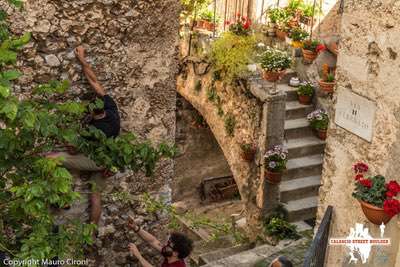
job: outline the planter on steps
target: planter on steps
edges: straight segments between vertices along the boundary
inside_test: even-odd
[[[275,82],[282,78],[284,76],[285,72],[285,70],[277,72],[275,72],[267,71],[263,70],[263,79],[264,79],[271,82]]]
[[[309,64],[313,63],[313,62],[316,58],[318,54],[315,52],[310,50],[302,49],[303,55],[303,62],[307,64]]]
[[[286,40],[287,33],[279,29],[276,29],[276,35],[279,40],[284,41]]]
[[[298,99],[300,104],[307,105],[311,104],[312,98],[311,96],[305,95],[298,95]]]
[[[273,172],[266,169],[265,172],[266,172],[265,175],[266,181],[271,184],[273,184],[275,185],[280,183],[282,179],[282,172]]]
[[[372,223],[377,225],[381,225],[382,223],[387,224],[390,220],[392,217],[385,213],[384,209],[372,205],[366,202],[359,200],[362,210],[367,219]]]
[[[336,82],[326,82],[322,80],[320,80],[319,83],[320,88],[324,91],[328,93],[333,93],[334,85],[335,87]]]
[[[322,140],[326,140],[327,136],[327,130],[316,130],[316,134],[318,138]]]

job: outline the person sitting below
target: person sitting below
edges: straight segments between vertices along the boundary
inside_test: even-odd
[[[160,253],[165,258],[161,266],[162,267],[186,267],[184,259],[189,256],[193,249],[193,241],[183,234],[175,232],[170,235],[168,240],[166,244],[163,246],[159,240],[136,224],[133,218],[129,217],[128,225],[146,242]],[[141,254],[136,245],[130,242],[129,246],[129,250],[132,255],[137,258],[143,267],[153,267]]]
[[[273,260],[269,266],[270,267],[293,267],[293,265],[291,261],[287,258],[284,256],[280,256]]]

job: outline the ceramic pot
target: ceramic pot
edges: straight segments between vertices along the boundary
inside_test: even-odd
[[[311,104],[312,98],[311,96],[305,95],[298,95],[298,99],[300,104],[307,105]]]
[[[289,85],[293,87],[298,87],[300,84],[300,79],[297,77],[292,77],[289,82]]]
[[[316,133],[318,138],[322,140],[326,140],[327,136],[327,130],[317,130]]]
[[[302,49],[303,55],[303,59],[304,63],[309,64],[311,64],[316,58],[318,54],[316,52],[304,49]]]
[[[272,172],[268,170],[266,170],[265,177],[266,181],[271,184],[279,184],[281,182],[282,178],[282,172]]]
[[[279,72],[275,72],[263,71],[263,79],[264,79],[271,82],[275,82],[277,81],[284,76],[285,72],[285,70]]]
[[[362,210],[367,219],[372,223],[377,225],[381,225],[382,223],[386,224],[390,221],[392,217],[386,213],[385,212],[383,208],[380,208],[372,205],[366,202],[359,200]]]
[[[337,83],[335,82],[325,82],[321,80],[320,79],[319,84],[320,88],[324,91],[328,93],[332,93],[335,85]]]

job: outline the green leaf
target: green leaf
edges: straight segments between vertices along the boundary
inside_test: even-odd
[[[9,70],[11,71],[6,71],[2,73],[1,72],[1,76],[3,77],[3,79],[10,81],[17,79],[22,76],[22,73],[18,71],[14,70]]]
[[[24,5],[23,4],[22,0],[8,0],[8,2],[18,8],[20,8]]]
[[[0,21],[3,21],[7,18],[7,14],[4,10],[0,9]]]
[[[36,114],[32,112],[25,112],[23,116],[23,123],[26,128],[34,128],[36,120]]]
[[[6,115],[6,117],[10,119],[10,120],[14,120],[16,118],[18,110],[18,106],[17,104],[13,102],[7,101],[4,106],[0,109],[0,113],[2,113]]]
[[[7,98],[10,94],[10,87],[8,86],[6,86],[0,83],[0,96],[4,98]]]
[[[17,53],[6,48],[0,48],[0,64],[14,64],[16,61],[17,57]]]

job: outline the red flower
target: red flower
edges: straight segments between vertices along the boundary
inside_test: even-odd
[[[395,181],[393,180],[391,181],[390,182],[386,184],[386,187],[388,191],[394,194],[395,197],[399,192],[400,194],[400,185]]]
[[[229,21],[225,21],[225,25],[230,25],[232,23]]]
[[[396,196],[396,194],[391,191],[387,191],[386,193],[386,197],[388,198],[392,198]]]
[[[400,203],[398,200],[394,199],[387,199],[389,200],[385,200],[384,203],[383,207],[385,212],[390,216],[392,217],[400,213]]]
[[[239,11],[236,15],[238,17],[242,16],[241,15]]]
[[[243,26],[243,28],[247,30],[248,29],[250,28],[250,23],[251,22],[247,21],[246,22]]]
[[[364,186],[370,188],[372,187],[372,181],[369,179],[361,179],[363,180],[359,180],[359,183]]]
[[[319,44],[318,46],[317,44],[316,51],[318,53],[324,51],[326,49],[325,45],[321,44]]]
[[[358,174],[355,176],[355,180],[358,181],[362,179],[364,179],[364,175],[362,174]]]
[[[353,168],[356,174],[357,173],[365,173],[367,172],[369,168],[367,164],[360,162],[356,164],[353,167]]]

